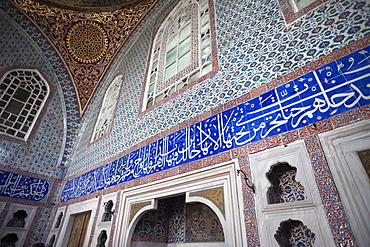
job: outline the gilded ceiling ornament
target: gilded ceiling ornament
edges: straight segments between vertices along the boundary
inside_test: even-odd
[[[158,0],[147,0],[133,7],[129,7],[110,11],[100,12],[81,12],[57,8],[46,5],[30,0],[13,0],[14,2],[48,38],[66,65],[68,71],[75,89],[80,111],[80,116],[82,116],[100,82],[109,66],[124,43],[134,29],[157,1]]]
[[[77,61],[84,63],[93,63],[101,59],[105,53],[107,49],[108,45],[108,39],[106,33],[97,23],[84,21],[74,25],[68,32],[67,37],[67,44],[68,50]]]

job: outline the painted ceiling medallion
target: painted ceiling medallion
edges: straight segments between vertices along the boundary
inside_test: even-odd
[[[93,63],[101,59],[106,52],[108,45],[108,40],[106,32],[100,27],[97,23],[84,21],[76,24],[68,31],[67,38],[67,44],[68,50],[77,61],[84,63]]]
[[[74,11],[50,6],[31,0],[12,0],[48,38],[64,61],[74,87],[80,111],[80,116],[82,116],[99,84],[114,58],[131,33],[158,0],[134,0],[137,4],[133,6],[108,11],[98,12]]]

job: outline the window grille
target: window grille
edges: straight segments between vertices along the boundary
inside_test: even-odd
[[[0,134],[24,141],[27,141],[39,115],[50,93],[50,88],[47,82],[37,70],[33,69],[16,69],[8,71],[4,74],[0,81]]]

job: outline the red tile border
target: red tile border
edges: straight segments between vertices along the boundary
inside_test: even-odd
[[[346,216],[337,190],[334,183],[334,180],[331,174],[330,169],[325,159],[323,150],[322,150],[318,136],[310,136],[305,139],[306,146],[312,163],[313,169],[315,175],[316,181],[327,217],[334,239],[337,245],[346,246],[354,246],[354,237],[349,224]]]
[[[102,205],[101,206],[102,202],[102,198],[101,195],[98,199],[97,209],[96,210],[94,220],[93,222],[91,231],[89,239],[89,244],[87,245],[92,246],[93,238],[95,234],[96,225],[98,220],[100,209]]]

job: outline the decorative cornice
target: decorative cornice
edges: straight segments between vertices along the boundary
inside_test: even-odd
[[[147,0],[94,0],[96,1],[88,0],[77,0],[73,1],[69,0],[68,2],[64,1],[50,0],[34,0],[39,3],[58,8],[82,12],[101,12],[133,7],[138,4],[145,2]]]

